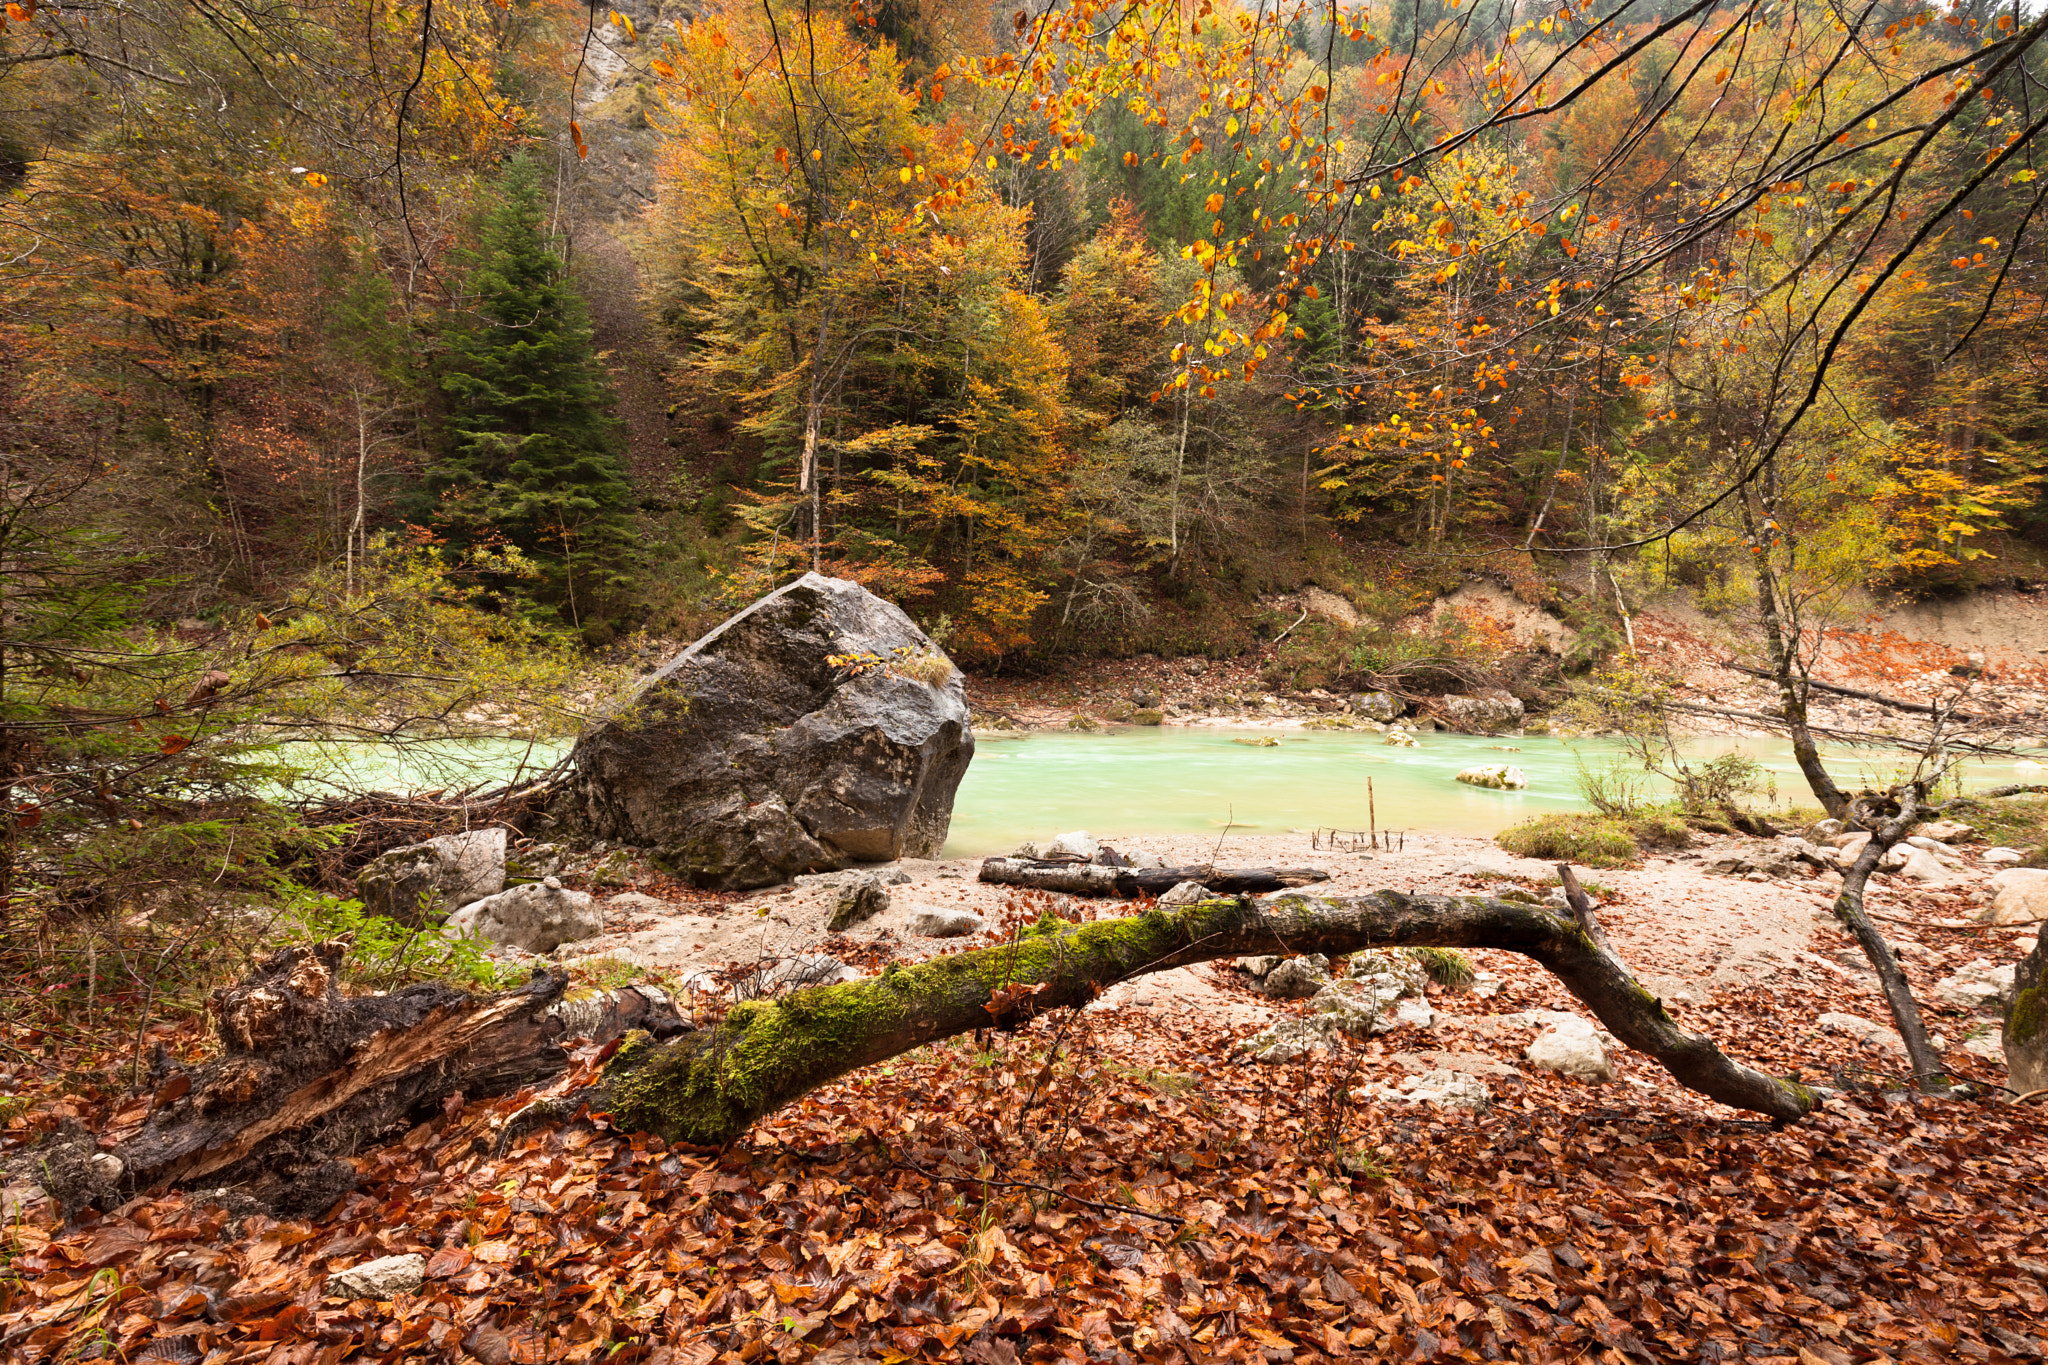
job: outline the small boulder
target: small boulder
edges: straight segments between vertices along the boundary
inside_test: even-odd
[[[1523,790],[1529,785],[1526,776],[1516,765],[1495,765],[1478,766],[1461,771],[1456,776],[1457,782],[1482,788],[1502,790]]]
[[[1285,959],[1275,955],[1240,956],[1234,964],[1255,979],[1262,979]],[[1196,883],[1182,883],[1182,885],[1200,885]]]
[[[1993,896],[1989,909],[1989,922],[1995,925],[2016,925],[2048,920],[2048,869],[2010,868],[1994,875],[1989,881]]]
[[[1087,861],[1093,861],[1101,850],[1101,845],[1084,830],[1057,835],[1045,850],[1044,856],[1048,858],[1074,857]]]
[[[890,897],[879,878],[871,873],[863,873],[845,879],[839,883],[832,913],[827,926],[830,932],[841,932],[855,924],[869,919],[890,908]]]
[[[1599,1031],[1591,1022],[1571,1014],[1557,1020],[1548,1027],[1525,1049],[1524,1057],[1532,1066],[1596,1083],[1613,1080],[1614,1071]]]
[[[1385,723],[1400,718],[1406,711],[1406,702],[1382,690],[1356,694],[1349,699],[1352,712],[1374,721]]]
[[[1981,855],[1982,861],[1995,865],[2011,865],[2022,862],[2026,855],[2019,850],[2003,846],[1995,846],[1985,850]]]
[[[1836,837],[1844,833],[1846,827],[1842,821],[1830,818],[1818,821],[1804,832],[1804,838],[1812,844],[1823,846],[1827,845]]]
[[[1975,959],[1933,987],[1933,996],[1942,1002],[1972,1011],[1999,1012],[2013,992],[2016,964],[1993,965],[1988,959]]]
[[[1927,884],[1937,886],[1946,885],[1958,879],[1957,874],[1944,865],[1934,853],[1922,847],[1911,847],[1907,852],[1901,870],[1908,876]]]
[[[859,979],[859,973],[835,957],[825,954],[796,956],[756,972],[735,985],[734,998],[741,1001],[760,998],[809,987],[839,984]]]
[[[1826,1031],[1850,1037],[1867,1047],[1884,1049],[1902,1055],[1906,1052],[1903,1041],[1894,1030],[1859,1016],[1836,1010],[1819,1015],[1815,1022]]]
[[[1392,730],[1387,733],[1382,741],[1383,745],[1393,747],[1419,747],[1418,742],[1406,732],[1398,730]]]
[[[1270,997],[1278,999],[1306,999],[1314,996],[1330,981],[1328,959],[1321,954],[1311,954],[1285,960],[1259,978],[1259,988]]]
[[[549,878],[540,883],[515,887],[466,906],[448,918],[446,929],[451,935],[480,937],[497,944],[540,955],[548,954],[563,944],[596,937],[603,932],[603,917],[590,894],[562,888],[557,878]]]
[[[500,827],[437,837],[422,843],[391,849],[375,858],[357,875],[357,894],[367,911],[407,924],[420,924],[504,890],[507,870],[506,829]]]
[[[1446,1069],[1425,1071],[1406,1082],[1399,1091],[1381,1093],[1383,1098],[1419,1103],[1429,1103],[1476,1112],[1486,1109],[1491,1103],[1490,1091],[1482,1080],[1468,1073]]]
[[[1165,712],[1157,708],[1138,708],[1130,713],[1129,720],[1132,725],[1157,727],[1162,725],[1165,718]]]
[[[970,936],[982,932],[987,926],[983,917],[971,911],[930,907],[918,907],[911,915],[906,925],[907,932],[916,936],[942,938]]]
[[[1158,854],[1141,850],[1135,850],[1126,855],[1128,866],[1134,869],[1146,870],[1166,867],[1164,859]]]
[[[1441,699],[1440,708],[1442,717],[1452,730],[1459,733],[1491,735],[1514,730],[1522,726],[1525,714],[1522,701],[1503,691],[1495,691],[1478,695],[1448,695]]]
[[[1969,841],[1977,837],[1977,832],[1974,827],[1962,822],[1946,821],[1934,821],[1920,826],[1920,832],[1927,837],[1946,844],[1952,844]]]
[[[1163,906],[1177,906],[1191,904],[1210,898],[1211,894],[1202,883],[1192,880],[1187,880],[1178,883],[1158,898],[1157,904]]]
[[[353,1300],[389,1301],[401,1295],[417,1293],[424,1285],[426,1266],[425,1258],[417,1252],[381,1258],[334,1273],[325,1281],[328,1296]]]

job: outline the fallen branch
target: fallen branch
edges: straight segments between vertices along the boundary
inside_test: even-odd
[[[1334,902],[1297,894],[1269,901],[1217,900],[1030,934],[1010,944],[887,969],[880,977],[735,1005],[720,1026],[665,1044],[629,1037],[607,1065],[602,1083],[615,1125],[701,1146],[721,1146],[741,1136],[752,1123],[840,1076],[952,1036],[992,1026],[1011,1030],[1050,1010],[1084,1006],[1109,984],[1202,961],[1265,953],[1347,954],[1370,948],[1429,946],[1497,949],[1521,953],[1544,966],[1620,1040],[1662,1064],[1682,1085],[1732,1106],[1792,1122],[1819,1106],[1819,1092],[1732,1062],[1709,1039],[1685,1032],[1612,951],[1600,947],[1578,924],[1546,909],[1479,897],[1451,897],[1384,891]]]
[[[978,879],[984,883],[1021,886],[1034,889],[1080,895],[1133,899],[1143,896],[1157,897],[1185,881],[1195,881],[1211,892],[1224,895],[1257,894],[1297,888],[1329,880],[1328,872],[1311,868],[1219,868],[1209,864],[1147,869],[1111,867],[1093,863],[997,856],[983,861]]]
[[[1972,722],[1991,719],[1987,716],[1959,711],[1945,712],[1937,706],[1907,701],[1853,688],[1826,683],[1807,677],[1803,685],[1815,690],[1873,702],[1900,711],[1932,716],[1944,716],[1955,721]],[[1775,682],[1775,675],[1766,670],[1729,661],[1722,665],[1726,668]]]

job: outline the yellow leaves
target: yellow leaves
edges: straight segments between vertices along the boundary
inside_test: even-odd
[[[707,41],[712,48],[722,50],[728,46],[729,41],[723,30],[713,29],[708,36]]]
[[[304,181],[306,185],[317,188],[326,185],[329,177],[320,172],[314,171],[306,174]]]
[[[637,30],[631,17],[615,10],[610,15],[612,24],[616,27],[622,28],[625,32],[629,43],[637,43]]]
[[[28,23],[33,19],[37,4],[37,0],[26,0],[26,3],[7,3],[5,7],[8,17],[18,23]]]
[[[2035,179],[2038,173],[2029,169],[2016,172],[2012,177],[2013,183],[2027,183]]]
[[[1205,201],[1207,212],[1213,215],[1221,211],[1225,203],[1225,196],[1220,193],[1211,193]]]
[[[579,160],[587,159],[589,152],[579,123],[572,120],[569,125],[572,140],[576,148]]]
[[[1124,155],[1123,159],[1124,163],[1127,167],[1136,167],[1139,163],[1139,157],[1135,151],[1127,151]],[[991,166],[993,168],[993,158],[990,158]]]
[[[673,66],[664,60],[655,59],[649,64],[655,74],[665,80],[674,80],[676,76]]]
[[[1327,88],[1321,85],[1311,85],[1308,89],[1309,98],[1314,102],[1320,103],[1324,101],[1327,95]]]
[[[902,183],[909,184],[913,178],[913,171],[911,167],[905,166],[899,170],[899,179]]]
[[[773,158],[779,166],[787,167],[789,162],[789,154],[785,147],[778,146],[774,149]]]
[[[789,204],[785,202],[778,202],[775,206],[775,211],[781,218],[788,219],[792,217],[792,210]]]

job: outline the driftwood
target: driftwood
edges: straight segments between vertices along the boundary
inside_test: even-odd
[[[523,988],[482,998],[440,985],[418,985],[380,996],[342,995],[336,981],[347,945],[339,941],[278,952],[210,1002],[222,1048],[219,1058],[189,1071],[160,1061],[153,1073],[154,1106],[141,1131],[106,1154],[86,1153],[83,1162],[48,1152],[31,1176],[67,1205],[191,1184],[233,1187],[284,1212],[312,1213],[354,1186],[345,1157],[437,1111],[454,1096],[483,1099],[551,1079],[568,1068],[573,1038],[612,1039],[633,1028],[669,1038],[689,1029],[662,991],[647,987],[569,995],[564,975],[541,973]]]
[[[1830,684],[1806,677],[1803,682],[1806,687],[1823,692],[1873,702],[1898,711],[1931,716],[1947,715],[1949,719],[1961,722],[1972,722],[1990,718],[1979,714],[1956,711],[1943,712],[1942,708],[1839,685]],[[1767,670],[1732,662],[1723,665],[1729,669],[1776,682],[1776,675]]]
[[[1195,881],[1211,892],[1226,895],[1255,894],[1293,889],[1328,880],[1329,873],[1313,868],[1219,868],[1209,864],[1145,869],[1106,866],[1076,861],[997,857],[984,860],[978,879],[984,883],[1010,885],[1071,894],[1132,899],[1143,896],[1156,897],[1185,881]]]

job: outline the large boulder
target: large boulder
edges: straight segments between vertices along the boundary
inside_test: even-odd
[[[1440,711],[1443,719],[1454,732],[1485,735],[1499,734],[1521,728],[1525,720],[1524,707],[1520,700],[1502,690],[1476,695],[1447,695],[1440,700]]]
[[[507,875],[506,830],[501,827],[453,834],[387,851],[371,861],[356,877],[357,894],[367,911],[415,926],[504,890]]]
[[[1398,719],[1406,713],[1406,702],[1383,691],[1373,691],[1354,695],[1350,700],[1351,710],[1374,721],[1385,723]]]
[[[934,644],[901,610],[854,583],[810,573],[729,618],[653,675],[624,714],[584,735],[574,747],[574,815],[592,835],[647,847],[668,869],[703,887],[742,889],[788,881],[798,873],[938,854],[947,834],[954,795],[975,747],[961,677]]]
[[[2042,934],[2026,957],[2019,962],[2004,1014],[2002,1039],[2010,1086],[2021,1095],[2048,1087],[2048,934]]]

